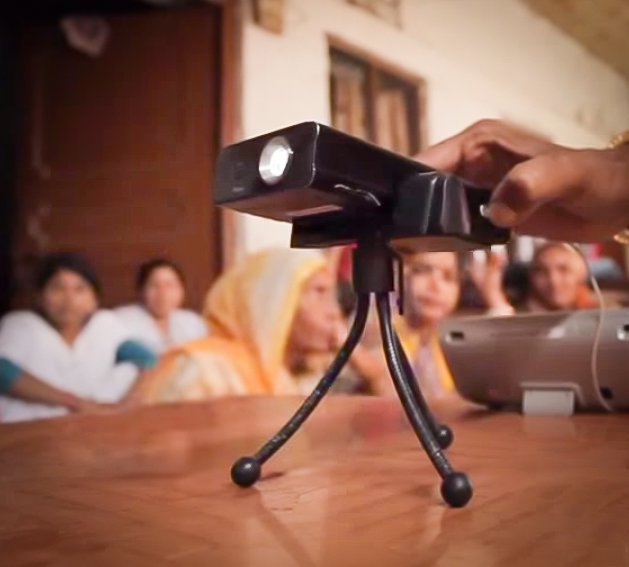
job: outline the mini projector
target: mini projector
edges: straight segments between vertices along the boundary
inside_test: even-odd
[[[216,167],[215,204],[241,212],[292,223],[291,246],[309,248],[352,244],[377,232],[400,252],[472,249],[505,243],[509,238],[509,231],[494,226],[481,213],[482,206],[488,203],[491,191],[473,186],[458,177],[435,170],[427,166],[315,122],[306,122],[226,147],[220,153]]]

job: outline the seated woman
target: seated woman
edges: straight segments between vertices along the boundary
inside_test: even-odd
[[[396,321],[396,328],[405,352],[409,358],[422,391],[426,397],[443,397],[454,391],[453,381],[438,340],[437,330],[439,323],[452,314],[457,307],[461,288],[461,272],[458,255],[453,252],[428,252],[415,254],[406,259],[405,280],[405,315]]]
[[[147,348],[132,340],[122,324],[112,312],[99,309],[100,285],[95,271],[81,256],[74,254],[53,254],[42,260],[36,279],[38,306],[32,311],[20,311],[8,314],[0,322],[0,421],[7,422],[59,416],[72,412],[97,411],[133,395],[135,376],[128,372],[116,372],[116,364],[133,363],[140,371],[136,385],[146,376],[145,371],[155,365],[157,359]]]
[[[490,310],[490,314],[501,315],[513,315],[516,311],[531,312],[560,311],[593,308],[597,305],[587,284],[588,267],[583,257],[569,245],[559,242],[546,242],[535,251],[528,273],[528,280],[523,300],[511,306],[502,286],[502,266],[494,257],[490,256],[483,278],[477,278],[477,286]]]
[[[136,280],[136,288],[139,298],[139,303],[118,308],[115,311],[130,331],[133,336],[159,355],[171,347],[203,337],[207,334],[207,327],[202,317],[195,312],[181,308],[185,298],[185,287],[183,274],[179,267],[171,261],[159,258],[147,261],[140,266]]]
[[[143,399],[150,403],[206,399],[219,396],[245,394],[304,394],[310,392],[321,376],[319,369],[309,369],[309,359],[331,354],[336,347],[341,313],[335,295],[336,280],[321,252],[305,250],[269,250],[249,257],[241,264],[222,275],[212,288],[207,299],[205,312],[210,328],[209,337],[172,349],[160,363],[153,378],[144,390]]]

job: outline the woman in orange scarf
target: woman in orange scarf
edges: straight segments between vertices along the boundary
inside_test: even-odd
[[[247,258],[243,263],[222,275],[208,294],[204,314],[211,330],[209,336],[174,349],[165,356],[156,370],[154,379],[143,393],[143,401],[150,403],[204,399],[227,395],[252,394],[304,394],[312,389],[321,375],[306,372],[308,357],[330,353],[337,341],[340,312],[336,297],[336,279],[328,268],[325,257],[317,251],[297,250],[270,250]]]

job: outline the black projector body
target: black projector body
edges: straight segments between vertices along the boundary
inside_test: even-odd
[[[463,180],[317,123],[309,122],[296,125],[226,147],[220,153],[216,167],[215,203],[241,212],[293,223],[291,246],[309,248],[351,244],[377,233],[402,252],[470,249],[505,243],[509,237],[509,231],[495,227],[481,213],[481,207],[489,201],[490,191],[469,185]]]

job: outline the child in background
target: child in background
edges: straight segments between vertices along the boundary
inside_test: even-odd
[[[421,389],[426,397],[443,397],[454,391],[453,381],[438,340],[437,330],[439,324],[457,309],[461,288],[461,270],[458,255],[454,252],[428,252],[418,253],[405,258],[405,316],[396,320],[396,328],[405,351],[411,362]]]

